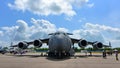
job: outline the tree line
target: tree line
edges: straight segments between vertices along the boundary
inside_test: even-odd
[[[91,47],[87,48],[80,48],[74,47],[74,51],[76,52],[80,52],[81,50],[94,51],[99,51],[108,50],[108,51],[110,50],[115,51],[113,50],[118,50],[120,53],[120,47],[112,48],[107,48],[95,49]],[[50,49],[46,48],[42,48],[30,47],[31,48],[27,48],[33,50],[37,52],[39,52],[44,51],[42,52],[47,51]],[[7,47],[3,47],[4,50],[7,50],[9,48]]]

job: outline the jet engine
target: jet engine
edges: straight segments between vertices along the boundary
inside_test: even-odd
[[[103,47],[103,44],[101,42],[97,42],[93,44],[93,48],[94,48],[98,49]]]
[[[33,43],[35,47],[41,47],[42,45],[42,41],[40,40],[34,40],[34,43]]]
[[[29,46],[28,45],[26,42],[19,42],[18,44],[18,48],[25,49]]]
[[[85,40],[80,40],[78,43],[79,47],[86,47],[87,45],[87,41]]]

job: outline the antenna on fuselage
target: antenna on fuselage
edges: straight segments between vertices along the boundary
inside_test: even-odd
[[[74,35],[71,33],[65,33],[68,35]]]
[[[55,33],[49,33],[51,34],[47,34],[49,35],[53,35]]]

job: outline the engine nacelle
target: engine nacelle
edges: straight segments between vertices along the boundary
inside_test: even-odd
[[[25,49],[29,46],[28,45],[26,42],[19,42],[18,44],[18,48]]]
[[[33,43],[35,47],[41,47],[42,45],[42,41],[40,40],[34,40],[34,43]]]
[[[93,48],[94,48],[98,49],[103,47],[103,44],[101,42],[97,42],[93,44]]]
[[[83,47],[82,48],[87,46],[87,41],[85,40],[80,40],[78,43],[79,47]]]

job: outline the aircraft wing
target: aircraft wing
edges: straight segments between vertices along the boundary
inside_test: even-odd
[[[73,43],[78,43],[79,47],[83,48],[87,46],[87,41],[83,39],[77,39],[71,38],[72,43],[75,44]]]
[[[49,38],[45,38],[47,39],[42,39],[40,40],[44,43],[47,43],[48,45]]]
[[[104,48],[105,47],[111,47],[111,42],[109,42],[109,45],[102,44]],[[99,42],[96,41],[94,42],[88,42],[89,45],[94,45],[94,44]],[[100,41],[99,43],[101,43]]]
[[[45,38],[47,39],[37,39],[43,43],[47,43],[48,45],[49,38]],[[29,42],[25,42],[29,45],[30,45],[34,44],[35,40],[33,41]]]
[[[86,47],[88,45],[92,45],[94,49],[95,48],[99,48],[106,47],[111,47],[111,43],[109,41],[109,45],[105,45],[102,43],[97,41],[93,42],[90,42],[83,39],[77,39],[71,38],[72,43],[74,44],[75,43],[79,43],[77,44],[81,47]]]
[[[12,45],[9,47],[17,47],[19,45]]]
[[[23,42],[19,42],[19,43],[15,45],[11,45],[10,47],[18,47],[24,49],[26,49],[29,45],[33,45],[37,47],[41,47],[43,43],[44,43],[48,44],[49,38],[45,38],[47,39],[40,39],[28,42],[24,41]]]
[[[102,45],[105,47],[111,47],[111,45]]]
[[[77,43],[81,40],[79,39],[77,39],[71,38],[72,43]]]

